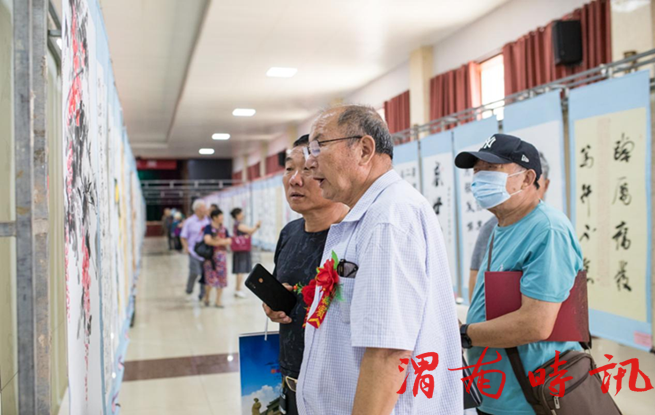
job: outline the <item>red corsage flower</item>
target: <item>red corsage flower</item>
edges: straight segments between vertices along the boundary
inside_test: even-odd
[[[310,281],[310,282],[307,286],[303,287],[301,292],[303,297],[304,302],[307,307],[310,307],[313,301],[315,295],[316,285],[316,279],[314,279]]]
[[[328,259],[325,263],[323,267],[318,269],[317,275],[314,281],[316,281],[318,285],[320,285],[325,292],[332,294],[334,293],[333,288],[337,285],[339,281],[339,277],[337,272],[335,268],[335,259]]]

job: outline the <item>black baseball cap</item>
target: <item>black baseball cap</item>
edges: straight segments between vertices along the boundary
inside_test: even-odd
[[[455,164],[458,168],[465,169],[473,168],[476,162],[480,160],[493,164],[502,164],[515,163],[527,169],[533,169],[536,173],[536,177],[535,181],[538,181],[542,174],[542,170],[539,152],[533,145],[514,136],[503,134],[494,134],[486,140],[478,152],[465,151],[458,154],[455,159]]]

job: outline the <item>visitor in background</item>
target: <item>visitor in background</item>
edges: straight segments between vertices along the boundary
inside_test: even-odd
[[[243,252],[233,252],[233,273],[236,274],[237,278],[235,297],[240,298],[244,298],[246,297],[242,290],[244,274],[249,274],[252,269],[251,251],[245,251]],[[235,221],[233,229],[233,236],[245,236],[250,237],[261,228],[261,222],[257,222],[256,227],[250,227],[242,223],[245,216],[243,210],[240,208],[236,208],[231,211],[231,215]]]
[[[166,208],[162,217],[161,221],[161,225],[163,234],[167,237],[168,242],[169,250],[175,249],[174,240],[171,235],[171,230],[173,219],[174,219],[170,208]]]
[[[221,301],[222,290],[227,286],[227,247],[232,243],[226,228],[223,225],[224,216],[222,211],[218,209],[213,209],[210,214],[211,223],[204,228],[204,241],[206,244],[214,247],[214,253],[211,260],[205,260],[203,265],[204,269],[205,289],[204,302],[205,306],[209,306],[210,293],[213,287],[217,290],[216,294],[215,307],[219,308],[223,308]]]
[[[327,200],[322,197],[318,182],[312,179],[310,170],[306,167],[303,150],[308,144],[309,135],[304,135],[294,142],[293,149],[287,152],[283,182],[286,199],[292,210],[302,215],[300,219],[290,222],[281,231],[274,256],[275,266],[273,275],[289,289],[297,284],[307,286],[316,275],[316,269],[320,263],[329,229],[332,224],[340,222],[349,210],[345,205]],[[273,311],[265,303],[263,307],[269,319],[280,324],[280,346],[279,363],[283,380],[280,406],[287,415],[297,415],[296,388],[302,362],[304,346],[304,330],[303,326],[306,310],[302,295],[298,295],[298,301],[288,317],[284,312]]]
[[[198,199],[193,203],[192,208],[194,215],[190,217],[185,221],[180,235],[185,254],[188,254],[189,260],[189,272],[186,291],[191,301],[193,298],[193,288],[196,281],[202,273],[202,267],[204,259],[197,254],[194,249],[196,244],[203,239],[203,230],[209,223],[206,213],[206,206],[204,201]],[[204,285],[201,284],[199,299],[204,296]]]
[[[209,212],[212,212],[216,210],[220,210],[218,205],[216,204],[211,204],[210,207]]]
[[[495,215],[482,226],[479,232],[472,256],[470,269],[469,284],[469,305],[471,301],[480,266],[484,258],[491,235],[498,224],[498,220]],[[545,202],[545,196],[550,184],[549,175],[549,165],[542,152],[539,152],[540,159],[542,170],[542,174],[538,181],[539,188],[537,192],[541,200]]]
[[[183,248],[180,237],[184,222],[183,214],[179,211],[175,211],[173,216],[173,220],[170,233],[172,238],[174,242],[174,249],[181,253]]]

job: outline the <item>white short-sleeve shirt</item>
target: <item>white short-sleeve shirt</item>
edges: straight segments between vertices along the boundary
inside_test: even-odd
[[[306,326],[304,355],[297,391],[298,413],[310,415],[350,414],[353,407],[362,357],[367,347],[412,350],[412,356],[418,364],[417,354],[438,352],[439,362],[436,369],[425,373],[434,377],[434,393],[429,400],[419,388],[417,396],[413,397],[415,375],[410,362],[404,373],[409,372],[406,390],[399,398],[392,414],[399,415],[419,414],[450,415],[463,413],[463,388],[461,371],[449,371],[448,368],[460,368],[462,361],[460,337],[444,239],[437,218],[427,200],[393,170],[380,177],[367,191],[342,222],[331,226],[326,243],[321,264],[331,257],[332,250],[340,258],[357,264],[359,268],[355,278],[340,278],[341,301],[333,300],[320,327]],[[309,313],[317,307],[320,293],[318,289]]]

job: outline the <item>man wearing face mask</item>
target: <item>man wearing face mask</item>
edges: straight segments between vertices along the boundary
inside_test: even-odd
[[[581,350],[577,342],[546,342],[552,331],[562,302],[567,299],[577,274],[582,268],[582,256],[580,246],[570,221],[564,214],[541,201],[539,180],[543,172],[538,151],[534,146],[515,137],[502,134],[496,134],[487,140],[478,152],[462,152],[455,159],[456,167],[464,169],[474,168],[472,191],[480,206],[490,211],[498,220],[498,226],[494,228],[480,269],[486,271],[519,271],[523,273],[520,283],[522,302],[521,309],[486,322],[485,304],[484,271],[478,274],[466,323],[460,327],[462,346],[468,349],[468,362],[478,362],[485,347],[489,347],[483,362],[496,361],[498,352],[502,358],[499,362],[484,366],[485,370],[499,370],[500,372],[486,374],[490,387],[487,392],[495,394],[505,378],[504,387],[499,399],[485,398],[477,412],[481,414],[535,414],[526,400],[511,367],[505,348],[517,347],[526,371],[532,371],[554,357],[557,351]]]
[[[477,280],[477,276],[487,248],[492,233],[494,229],[498,224],[498,220],[494,215],[482,226],[478,234],[471,260],[469,282],[469,304],[471,301],[474,287]],[[542,169],[542,174],[537,182],[538,186],[538,193],[539,197],[542,201],[546,201],[546,193],[550,185],[549,172],[549,165],[542,152],[539,152],[540,161]]]

